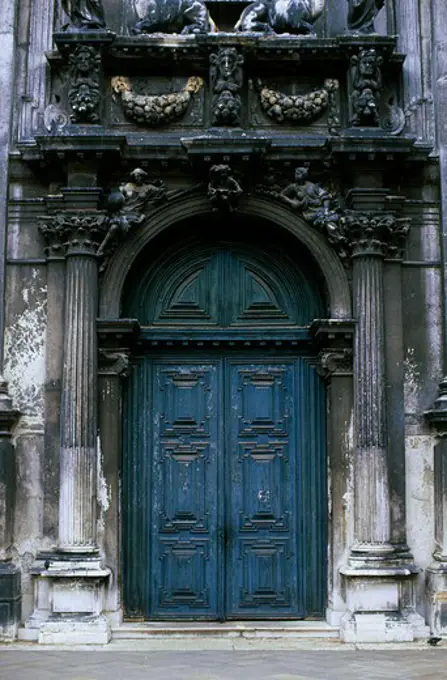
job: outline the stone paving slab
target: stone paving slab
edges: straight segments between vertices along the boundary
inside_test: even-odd
[[[447,647],[392,650],[330,650],[291,651],[287,650],[261,651],[215,651],[195,652],[187,651],[151,652],[139,651],[137,644],[132,651],[113,651],[101,649],[79,649],[75,651],[17,649],[18,646],[0,649],[0,680],[277,680],[447,680]]]

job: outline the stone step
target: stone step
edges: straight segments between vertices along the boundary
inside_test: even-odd
[[[265,638],[274,639],[297,638],[339,638],[339,629],[324,622],[316,621],[228,622],[223,623],[209,622],[165,622],[127,622],[112,628],[112,639],[116,640],[135,639],[188,639],[195,638],[220,639],[231,638],[260,639]]]

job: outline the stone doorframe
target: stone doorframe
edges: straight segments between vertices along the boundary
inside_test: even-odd
[[[370,190],[366,207],[364,192],[359,190],[358,201],[353,200],[342,250],[348,245],[353,267],[353,314],[348,273],[335,251],[321,233],[304,222],[292,209],[265,198],[242,197],[239,213],[267,220],[291,232],[308,250],[321,269],[327,288],[330,319],[315,320],[311,330],[319,352],[320,368],[328,383],[329,539],[328,622],[339,626],[346,642],[411,640],[423,630],[423,620],[414,613],[412,585],[417,570],[404,540],[397,544],[392,535],[388,459],[384,317],[384,258],[396,253],[395,239],[399,226],[394,214],[384,212],[385,190]],[[63,189],[60,208],[64,217],[47,216],[42,230],[49,243],[62,236],[66,262],[65,284],[64,359],[61,424],[61,495],[59,529],[60,549],[38,575],[37,593],[46,593],[47,613],[39,623],[40,642],[103,642],[110,639],[110,623],[120,621],[120,520],[121,380],[126,375],[129,353],[139,324],[119,318],[122,289],[133,262],[156,235],[180,220],[209,213],[211,207],[205,195],[195,194],[154,210],[112,257],[98,292],[97,242],[101,233],[96,189]],[[99,291],[99,324],[94,312]],[[97,329],[100,343],[100,364],[98,369]],[[96,418],[99,394],[99,438]]]

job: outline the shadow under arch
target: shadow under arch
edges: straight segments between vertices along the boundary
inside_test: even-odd
[[[326,283],[331,318],[346,319],[352,317],[350,288],[345,268],[322,234],[308,224],[289,207],[265,198],[248,196],[241,200],[239,206],[239,214],[260,218],[287,230],[297,238],[309,251],[318,265]],[[112,259],[105,273],[100,292],[100,317],[104,319],[119,318],[122,294],[127,276],[134,262],[149,242],[164,230],[176,223],[192,217],[211,213],[209,201],[205,195],[191,195],[173,200],[150,214],[142,226],[123,243],[119,247]]]

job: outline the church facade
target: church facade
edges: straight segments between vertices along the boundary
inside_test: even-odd
[[[210,0],[64,0],[60,3],[3,1],[1,145],[0,370],[0,639],[52,644],[104,643],[131,630],[193,629],[197,622],[248,628],[260,635],[273,624],[287,636],[316,631],[349,642],[406,642],[447,634],[447,347],[446,343],[447,133],[447,10],[442,0],[336,0],[244,1]]]

